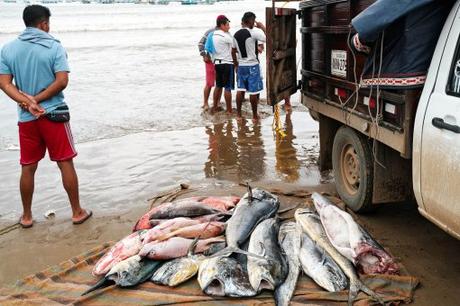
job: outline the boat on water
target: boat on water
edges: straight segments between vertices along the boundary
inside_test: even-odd
[[[198,0],[182,0],[181,3],[183,5],[196,5],[198,4]]]

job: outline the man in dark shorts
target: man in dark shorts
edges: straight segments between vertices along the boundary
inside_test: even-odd
[[[231,115],[232,111],[231,99],[232,100],[231,92],[234,88],[234,64],[236,64],[236,56],[231,52],[234,47],[233,37],[229,32],[230,26],[230,22],[228,18],[223,15],[217,16],[216,24],[218,29],[214,32],[212,37],[215,51],[213,55],[213,60],[215,65],[216,79],[216,84],[214,92],[212,113],[217,112],[223,89],[225,89],[224,98],[225,98],[227,113]]]
[[[75,149],[69,122],[68,108],[64,101],[64,96],[62,92],[67,87],[69,70],[66,52],[58,40],[48,34],[51,13],[48,8],[38,5],[30,5],[23,10],[23,18],[26,28],[17,38],[3,47],[0,54],[0,88],[13,100],[18,103],[20,155],[20,163],[22,167],[20,182],[20,187],[23,209],[23,213],[19,221],[22,227],[27,228],[33,226],[32,209],[32,200],[34,189],[34,177],[39,161],[44,157],[47,149],[52,161],[56,161],[61,173],[63,185],[68,195],[72,210],[72,220],[74,224],[81,224],[91,216],[92,212],[81,208],[79,198],[78,178],[73,163],[73,159],[77,154]]]
[[[237,115],[240,119],[242,115],[241,111],[244,94],[246,91],[249,95],[254,120],[258,120],[257,108],[259,100],[259,95],[263,88],[263,84],[261,76],[258,55],[260,48],[259,43],[265,43],[266,39],[265,32],[265,26],[261,23],[255,21],[256,17],[254,13],[250,12],[246,12],[243,16],[242,21],[242,28],[234,34],[235,48],[238,56],[237,89],[236,104],[237,102]],[[254,29],[255,26],[259,29]]]

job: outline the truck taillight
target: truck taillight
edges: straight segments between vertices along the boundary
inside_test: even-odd
[[[363,103],[364,105],[368,105],[371,109],[374,109],[376,107],[376,103],[375,99],[371,97],[366,97],[366,95],[363,99]]]
[[[335,88],[334,90],[334,94],[342,99],[343,99],[347,98],[347,94],[346,90],[345,90],[341,88]]]

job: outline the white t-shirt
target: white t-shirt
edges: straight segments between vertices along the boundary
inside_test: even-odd
[[[255,28],[251,29],[247,28],[243,28],[234,33],[234,44],[238,52],[237,56],[238,60],[238,64],[241,66],[251,66],[259,64],[258,56],[258,52],[257,48],[259,44],[266,42],[266,37],[264,33],[261,29]]]
[[[232,36],[229,32],[225,32],[221,30],[216,30],[213,34],[213,41],[214,47],[216,51],[213,55],[213,60],[220,60],[221,62],[217,61],[216,64],[223,63],[229,64],[233,64],[232,51],[233,46],[234,48],[234,41]]]

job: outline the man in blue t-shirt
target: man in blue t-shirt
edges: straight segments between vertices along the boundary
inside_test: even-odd
[[[61,172],[63,184],[69,198],[72,210],[72,220],[74,224],[81,224],[91,216],[92,212],[81,208],[79,198],[78,178],[73,163],[73,159],[77,154],[70,129],[68,108],[64,100],[63,90],[67,87],[69,70],[66,52],[58,40],[48,34],[50,28],[49,23],[51,14],[48,8],[38,5],[30,5],[23,10],[23,18],[26,28],[17,38],[3,47],[0,54],[0,88],[14,101],[18,104],[20,156],[21,169],[20,187],[23,209],[23,213],[19,221],[22,227],[27,228],[33,225],[32,213],[31,209],[34,186],[34,177],[39,161],[44,157],[47,149],[52,161],[56,161]]]

